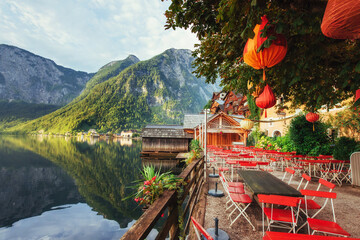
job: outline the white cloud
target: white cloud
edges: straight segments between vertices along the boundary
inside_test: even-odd
[[[17,46],[53,60],[59,64],[79,70],[94,72],[100,67],[111,61],[124,58],[129,54],[134,54],[143,60],[151,57],[169,48],[186,48],[193,49],[193,45],[197,42],[196,37],[188,31],[180,30],[164,30],[165,19],[164,12],[170,3],[166,1],[154,0],[58,0],[49,1],[37,0],[22,1],[21,4],[12,0],[1,0],[0,5],[0,31],[5,34],[0,34],[0,43],[4,43]]]

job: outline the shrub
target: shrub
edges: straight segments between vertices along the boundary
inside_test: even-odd
[[[352,153],[359,149],[359,143],[354,140],[354,139],[346,137],[341,137],[339,138],[338,138],[335,144],[333,155],[334,158],[340,160],[349,160]]]
[[[271,138],[270,137],[262,136],[258,142],[257,142],[255,146],[258,148],[260,148],[268,150],[278,150],[279,148],[279,147],[275,141]]]
[[[281,152],[289,152],[296,151],[295,145],[293,141],[291,139],[289,135],[289,134],[284,135],[286,136],[280,137],[276,137],[275,142],[280,149],[281,149]]]
[[[260,131],[258,127],[255,127],[255,131],[254,129],[249,135],[247,139],[247,146],[255,146],[257,142],[258,141],[262,138],[260,137],[266,136],[265,132]]]
[[[328,125],[321,122],[314,122],[315,130],[313,132],[313,124],[307,121],[304,115],[296,117],[292,120],[289,129],[289,134],[290,138],[294,143],[297,154],[312,155],[316,156],[320,154],[325,155],[332,154],[330,145],[332,140],[327,136],[327,131]]]

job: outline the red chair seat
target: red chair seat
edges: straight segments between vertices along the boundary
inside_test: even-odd
[[[233,201],[239,203],[251,203],[252,201],[250,197],[246,194],[240,194],[234,193],[230,193],[230,196]]]
[[[334,234],[346,236],[350,236],[350,234],[341,228],[337,223],[330,221],[322,220],[320,219],[308,218],[308,223],[311,229],[317,231],[321,232],[325,232]]]
[[[291,210],[287,209],[278,209],[274,208],[271,216],[271,208],[264,208],[264,212],[266,216],[270,219],[275,221],[288,222],[296,222],[296,219],[294,215],[292,218],[292,215]]]
[[[307,209],[320,209],[321,207],[320,205],[313,200],[309,199],[306,201],[307,205]],[[303,200],[300,205],[300,208],[304,209],[306,208],[305,203]]]
[[[236,187],[234,188],[239,187],[244,188],[244,184],[241,182],[228,182],[228,186],[231,187]]]
[[[233,193],[244,194],[245,192],[243,187],[228,187],[228,189],[229,193]]]
[[[219,167],[218,170],[221,171],[229,171],[229,168],[225,167]]]

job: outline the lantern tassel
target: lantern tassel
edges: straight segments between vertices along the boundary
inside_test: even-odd
[[[313,124],[313,133],[315,131],[314,122]]]
[[[265,82],[266,79],[265,68],[263,68],[263,81]]]
[[[265,118],[267,118],[267,110],[265,108]]]

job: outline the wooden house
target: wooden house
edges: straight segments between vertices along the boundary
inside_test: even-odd
[[[132,138],[132,137],[134,133],[134,131],[130,130],[128,131],[121,131],[121,137],[124,138]]]
[[[214,93],[213,96],[212,100],[212,104],[210,108],[210,112],[211,114],[215,114],[222,111],[223,112],[230,115],[241,115],[248,116],[250,113],[249,109],[246,102],[247,102],[247,97],[242,94],[231,91],[224,94],[225,93]]]
[[[249,115],[250,112],[248,106],[246,105],[247,99],[247,97],[240,93],[236,93],[232,91],[226,95],[226,96],[224,100],[224,112],[230,115],[242,115],[246,116]]]
[[[246,141],[249,131],[241,128],[240,123],[244,117],[239,115],[235,116],[229,115],[221,111],[216,114],[209,114],[207,118],[207,145],[213,145],[227,147],[231,146],[235,142],[240,142],[246,145]],[[184,122],[184,130],[189,133],[192,134],[195,139],[204,139],[202,136],[204,129],[205,117],[203,113],[198,115],[185,115]]]
[[[159,153],[172,153],[189,152],[189,142],[193,139],[193,135],[188,133],[184,131],[183,126],[177,125],[147,125],[142,131],[142,154]]]

